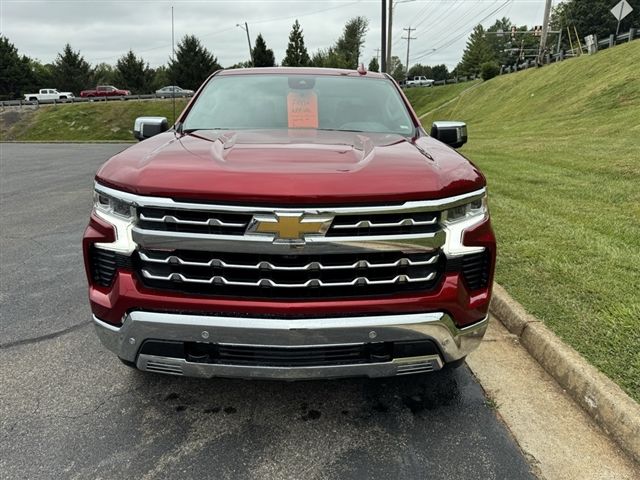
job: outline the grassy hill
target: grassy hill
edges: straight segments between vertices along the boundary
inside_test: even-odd
[[[132,130],[135,118],[139,116],[165,116],[171,121],[173,117],[172,100],[157,100],[143,101],[129,100],[127,101],[111,101],[106,104],[102,102],[58,105],[44,105],[34,110],[27,109],[19,110],[7,110],[0,115],[0,135],[1,140],[37,141],[134,141]],[[181,111],[187,103],[185,99],[176,99],[177,114]]]
[[[561,337],[625,389],[635,400],[640,400],[640,69],[640,41],[546,67],[498,77],[477,86],[454,101],[426,115],[421,121],[427,128],[433,120],[455,119],[468,122],[469,143],[460,150],[475,162],[488,177],[491,207],[499,245],[497,280],[532,313],[540,318]],[[437,107],[425,100],[421,92],[409,90],[408,95],[420,115]]]

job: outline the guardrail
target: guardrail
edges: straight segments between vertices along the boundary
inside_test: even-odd
[[[74,97],[66,99],[58,100],[53,99],[49,100],[33,101],[19,99],[17,100],[12,100],[0,101],[0,107],[7,107],[16,106],[20,107],[25,106],[53,105],[73,103],[101,102],[118,101],[142,100],[159,99],[171,99],[174,97],[168,96],[162,96],[155,94],[143,94],[141,95],[115,96],[91,97]],[[189,98],[192,96],[176,96],[176,99]]]

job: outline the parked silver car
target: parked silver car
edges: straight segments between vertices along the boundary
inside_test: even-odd
[[[188,97],[193,96],[194,92],[193,90],[183,89],[178,86],[165,86],[154,93],[162,98],[181,97]]]

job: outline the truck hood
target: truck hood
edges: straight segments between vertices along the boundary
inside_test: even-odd
[[[136,194],[208,201],[280,205],[363,203],[384,203],[447,197],[479,189],[485,185],[484,177],[470,162],[454,150],[427,136],[411,139],[399,135],[308,130],[244,131],[200,131],[180,136],[168,131],[127,149],[103,164],[95,178],[101,184]]]

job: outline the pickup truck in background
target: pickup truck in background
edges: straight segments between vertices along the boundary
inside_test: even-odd
[[[139,117],[133,133],[141,142],[112,157],[96,172],[93,210],[82,241],[94,325],[101,342],[127,365],[148,372],[201,377],[234,377],[289,380],[346,377],[379,377],[425,373],[462,364],[466,355],[477,347],[487,328],[496,246],[489,216],[485,176],[456,149],[468,140],[464,122],[434,122],[428,135],[398,85],[388,76],[375,72],[304,68],[259,68],[217,71],[204,84],[170,130],[165,117]]]
[[[35,101],[40,102],[44,101],[65,100],[73,98],[74,96],[72,92],[60,92],[55,89],[40,89],[38,93],[32,93],[24,95],[26,101]]]
[[[84,90],[80,92],[80,97],[96,97],[119,96],[126,96],[131,95],[131,92],[127,90],[122,90],[110,85],[99,85],[94,89],[88,90]]]
[[[435,81],[436,80],[428,79],[424,76],[417,76],[407,81],[406,85],[407,87],[424,86],[433,86],[433,85]]]

